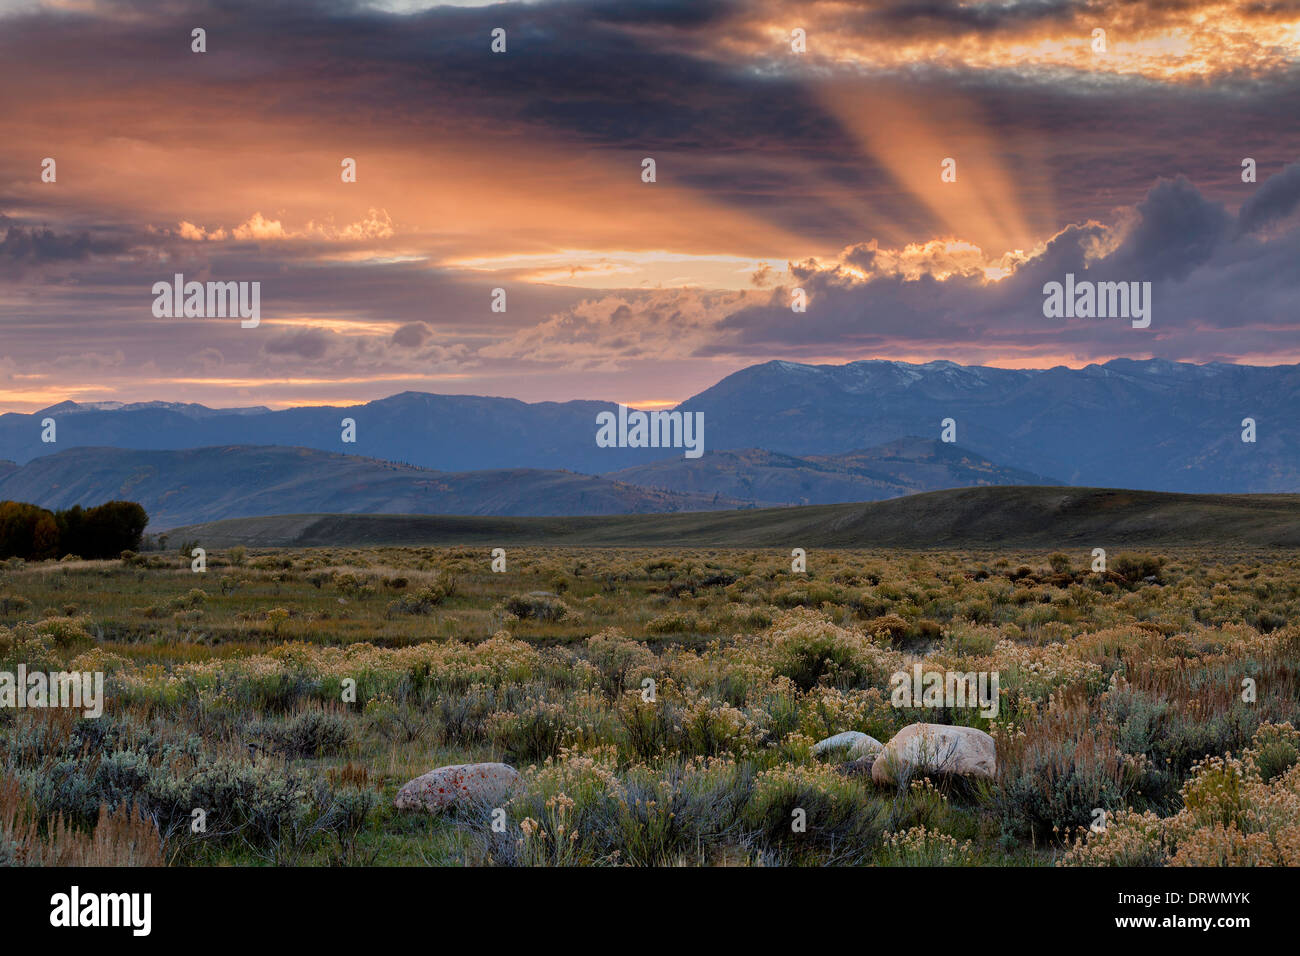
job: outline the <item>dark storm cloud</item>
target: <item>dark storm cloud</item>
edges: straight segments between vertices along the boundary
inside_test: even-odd
[[[1290,214],[1300,205],[1300,162],[1289,165],[1279,174],[1262,183],[1258,191],[1242,205],[1238,219],[1238,233],[1252,233]]]
[[[1158,182],[1137,207],[1140,222],[1109,261],[1120,270],[1126,269],[1151,280],[1168,278],[1181,279],[1208,260],[1227,231],[1231,219],[1221,204],[1210,202],[1184,177]]]
[[[0,243],[0,269],[16,270],[19,266],[85,260],[93,254],[109,254],[119,252],[128,247],[124,241],[116,239],[93,239],[87,230],[78,234],[64,234],[47,227],[24,227],[0,212],[0,228],[4,233]]]

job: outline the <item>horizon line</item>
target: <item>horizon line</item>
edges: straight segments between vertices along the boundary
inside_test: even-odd
[[[153,406],[194,406],[208,411],[262,414],[297,408],[356,408],[410,394],[517,401],[527,405],[564,404],[575,402],[593,402],[649,411],[677,408],[694,396],[681,399],[646,399],[626,400],[578,397],[530,401],[516,396],[473,392],[433,392],[413,387],[368,399],[314,400],[257,402],[247,405],[210,405],[194,401],[155,399],[128,401],[113,398],[80,400],[70,397],[48,404],[33,402],[10,404],[5,401],[7,392],[0,388],[0,415],[36,415],[68,404],[81,408],[106,405],[102,410],[130,410]],[[1138,363],[1162,363],[1179,366],[1270,369],[1300,367],[1300,361],[1269,364],[1216,360],[1202,362],[1168,359],[1155,356],[1144,358],[1115,356],[1104,361],[1092,361],[1078,365],[1059,363],[1043,367],[989,364],[966,364],[946,359],[933,359],[923,362],[882,358],[854,359],[838,362],[771,359],[743,366],[723,376],[694,394],[698,394],[743,371],[769,365],[784,365],[811,368],[840,368],[858,364],[887,364],[917,368],[945,365],[963,368],[1040,373],[1062,368],[1079,371],[1123,361]]]

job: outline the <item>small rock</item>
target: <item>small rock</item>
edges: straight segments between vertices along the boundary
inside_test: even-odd
[[[515,769],[503,763],[478,763],[445,766],[429,772],[406,783],[395,796],[394,805],[399,810],[425,810],[438,813],[458,803],[470,802],[496,803],[505,799],[516,784],[519,776]]]
[[[879,784],[894,785],[900,777],[905,779],[924,772],[964,775],[993,779],[996,772],[996,750],[993,738],[985,732],[971,727],[916,723],[903,728],[888,742],[877,756],[872,768],[872,780]]]
[[[824,739],[814,744],[811,751],[815,755],[829,754],[841,750],[849,750],[862,740],[871,740],[868,735],[854,731],[846,731]]]

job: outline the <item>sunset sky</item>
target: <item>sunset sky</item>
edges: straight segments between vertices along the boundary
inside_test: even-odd
[[[771,359],[840,363],[869,357],[1037,368],[1125,357],[1272,364],[1300,362],[1300,0],[1023,2],[621,0],[447,5],[416,2],[33,2],[0,0],[0,411],[30,411],[61,401],[191,401],[216,406],[356,403],[406,390],[510,396],[529,401],[598,398],[646,406],[680,401],[740,367]],[[1043,284],[1066,275],[1154,283],[1151,328],[1115,320],[1043,318]],[[154,318],[151,286],[180,272],[189,280],[261,281],[262,323],[254,330],[224,318]],[[806,313],[789,310],[793,286],[808,292]],[[506,288],[508,311],[491,312],[491,289]],[[192,28],[206,29],[207,53],[191,53]],[[357,183],[341,182],[342,158],[356,158]],[[941,182],[941,160],[956,159],[957,182]],[[43,158],[57,160],[57,182],[41,182]],[[507,53],[490,51],[495,27],[506,29]],[[655,158],[657,182],[641,182],[643,158]],[[1243,158],[1256,160],[1258,182],[1242,182]],[[791,51],[793,29],[806,31],[807,53]],[[1093,52],[1093,30],[1106,30],[1106,52]]]

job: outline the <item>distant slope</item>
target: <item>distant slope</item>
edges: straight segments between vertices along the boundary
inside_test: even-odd
[[[736,506],[731,500],[643,489],[606,478],[556,471],[517,469],[458,473],[433,471],[402,464],[300,448],[231,446],[180,451],[143,451],[107,448],[76,448],[39,458],[0,477],[0,498],[27,501],[54,509],[121,498],[140,502],[150,516],[150,530],[205,521],[307,510],[348,513],[545,515],[552,514],[622,514]]]
[[[766,507],[796,504],[820,504],[875,501],[919,492],[984,485],[1031,485],[1060,484],[1040,475],[995,464],[969,450],[934,439],[909,437],[871,448],[833,456],[796,457],[756,449],[710,452],[695,460],[671,459],[605,474],[609,478],[647,487],[692,494],[714,493]]]
[[[92,505],[119,498],[139,501],[149,513],[153,529],[233,518],[301,512],[388,514],[563,515],[626,514],[872,500],[924,490],[978,483],[1043,483],[1038,476],[999,467],[951,445],[914,438],[850,455],[816,460],[791,458],[760,451],[715,454],[692,460],[682,458],[601,477],[539,469],[496,469],[467,472],[444,472],[364,457],[277,446],[230,446],[176,451],[76,448],[32,460],[22,467],[0,461],[0,497],[33,502],[49,508]]]
[[[292,515],[227,521],[174,529],[173,539],[194,540],[213,548],[235,545],[299,547],[389,545],[427,546],[452,544],[610,546],[819,547],[867,548],[876,547],[1051,548],[1078,549],[1191,545],[1300,548],[1300,495],[1190,495],[1108,489],[1055,487],[986,487],[941,491],[870,503],[686,514],[595,517],[525,518],[370,515]]]

